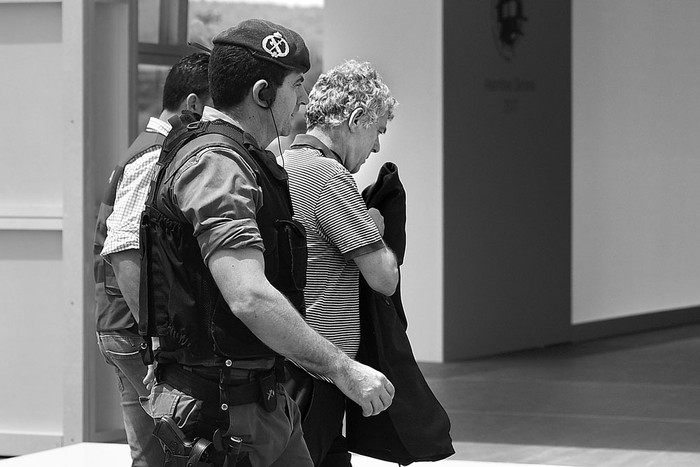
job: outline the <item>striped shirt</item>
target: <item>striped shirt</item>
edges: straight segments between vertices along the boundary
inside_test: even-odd
[[[145,153],[126,164],[122,177],[118,184],[113,211],[106,221],[107,229],[107,235],[101,255],[106,258],[113,253],[133,249],[139,250],[139,237],[140,219],[148,193],[152,173],[161,151],[159,147]],[[171,131],[171,124],[155,118],[151,117],[145,131],[159,133],[165,136]]]
[[[315,137],[308,135],[298,135],[290,148],[284,153],[285,167],[289,175],[290,192],[295,215],[305,226],[307,233],[308,258],[307,267],[307,284],[304,292],[307,307],[306,318],[309,325],[351,357],[355,357],[358,349],[360,337],[359,306],[359,269],[352,259],[385,248],[381,236],[370,216],[353,177],[341,163],[336,155]]]

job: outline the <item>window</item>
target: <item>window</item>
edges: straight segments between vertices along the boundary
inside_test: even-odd
[[[139,123],[135,131],[142,131],[150,117],[159,115],[161,110],[162,90],[168,71],[181,57],[199,51],[188,44],[188,40],[210,48],[212,38],[220,32],[248,18],[262,18],[289,27],[301,34],[310,50],[312,69],[306,75],[305,84],[309,91],[323,69],[322,60],[323,11],[322,0],[302,2],[289,2],[285,4],[240,2],[235,0],[211,2],[207,1],[169,0],[138,0],[138,26],[137,115],[132,118]],[[306,131],[302,111],[297,117],[294,133]],[[311,7],[291,6],[301,3],[310,3]]]
[[[137,95],[137,131],[142,131],[151,116],[158,116],[161,111],[163,85],[168,72],[173,64],[183,56],[194,51],[186,42],[187,32],[188,0],[138,0],[138,40]]]
[[[138,83],[137,94],[138,132],[142,131],[146,126],[150,117],[160,115],[162,108],[162,92],[166,77],[170,69],[171,65],[138,64]]]

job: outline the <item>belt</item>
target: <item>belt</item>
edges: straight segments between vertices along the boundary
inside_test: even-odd
[[[241,405],[257,401],[261,393],[258,381],[250,381],[239,384],[231,384],[221,385],[217,382],[205,379],[189,371],[182,369],[178,364],[167,364],[157,366],[159,375],[158,380],[162,381],[187,394],[197,399],[208,402],[219,402],[221,399],[221,391],[225,392],[228,405]]]
[[[210,405],[216,404],[220,410],[225,411],[231,406],[241,405],[258,402],[270,412],[276,408],[276,392],[277,380],[275,368],[257,371],[251,370],[255,375],[254,380],[244,379],[223,383],[225,369],[222,372],[221,383],[204,378],[184,369],[177,364],[166,364],[157,366],[157,380],[164,382],[185,393]]]

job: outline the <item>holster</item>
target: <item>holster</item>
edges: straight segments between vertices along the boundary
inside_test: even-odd
[[[156,422],[154,434],[160,441],[164,450],[166,466],[175,467],[232,467],[236,465],[242,442],[241,438],[221,435],[220,430],[215,431],[212,441],[201,438],[196,438],[191,442],[187,441],[184,434],[171,417],[165,416]]]

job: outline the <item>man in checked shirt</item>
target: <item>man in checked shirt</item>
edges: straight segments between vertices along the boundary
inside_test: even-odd
[[[129,148],[127,158],[113,170],[98,214],[94,248],[94,267],[96,286],[96,328],[99,349],[108,364],[114,367],[117,376],[127,440],[131,448],[132,466],[152,466],[163,465],[163,451],[157,438],[153,436],[154,421],[139,405],[139,396],[148,396],[150,391],[146,386],[147,367],[143,364],[140,352],[141,339],[137,328],[140,268],[139,239],[140,218],[148,192],[153,169],[160,155],[164,138],[172,128],[167,119],[185,110],[201,114],[205,105],[211,105],[208,81],[209,53],[196,53],[183,58],[172,67],[166,79],[163,91],[163,110],[158,118],[151,117],[145,130]]]

